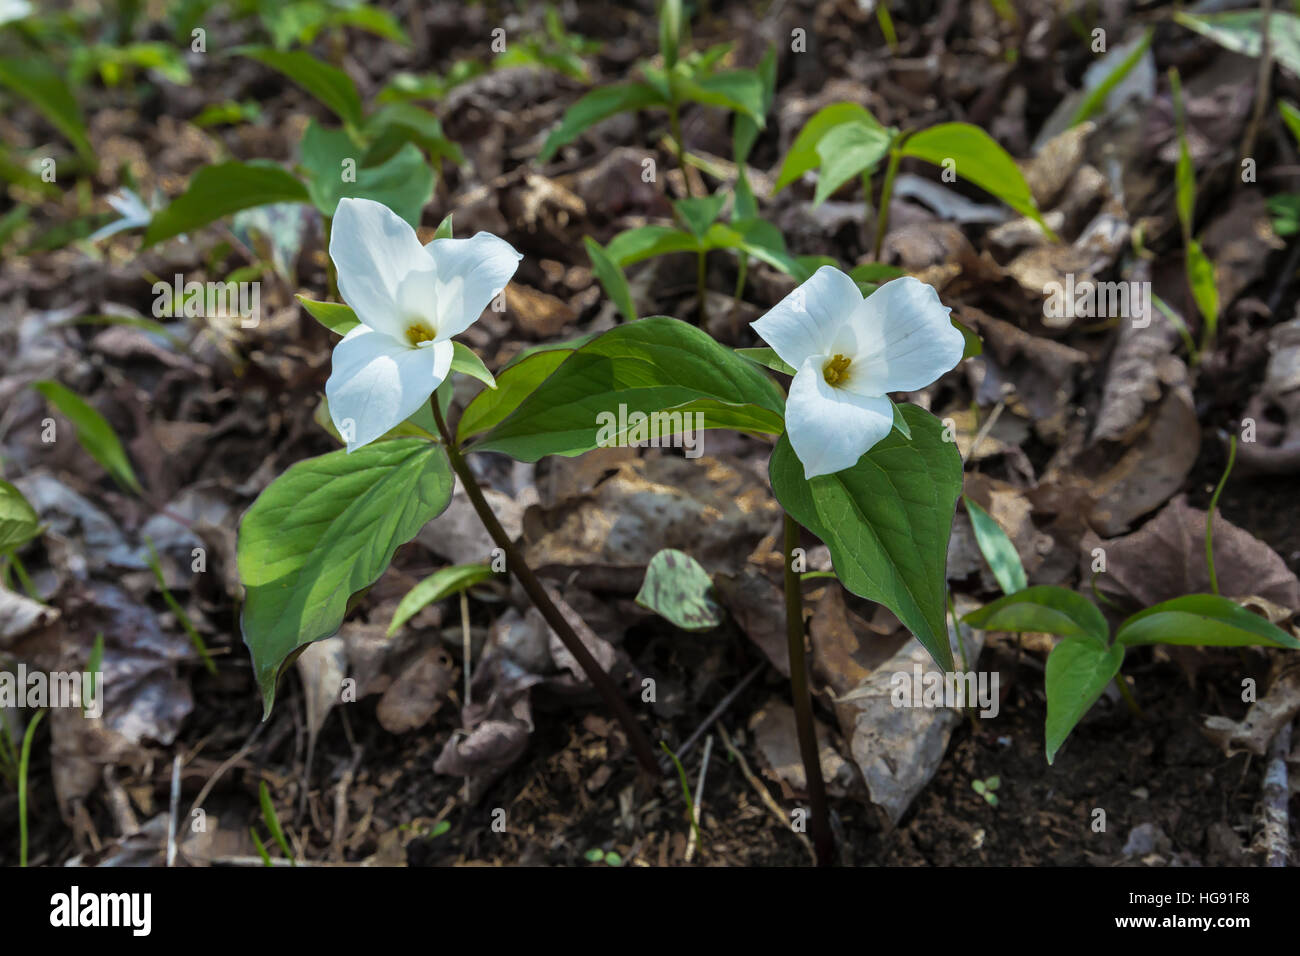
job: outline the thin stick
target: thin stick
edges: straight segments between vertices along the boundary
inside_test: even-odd
[[[829,821],[824,782],[822,776],[807,674],[800,578],[793,568],[793,550],[798,546],[799,527],[787,513],[784,518],[784,566],[788,651],[791,680],[791,688],[799,747],[804,767],[810,805],[810,828],[819,866],[833,866],[835,847]]]
[[[434,418],[445,445],[450,461],[481,521],[496,545],[504,552],[510,572],[514,575],[548,624],[574,658],[621,725],[638,760],[645,771],[655,777],[662,775],[654,750],[613,681],[596,660],[555,605],[494,514],[445,422],[435,394],[431,401]]]
[[[462,626],[464,687],[463,711],[471,702],[471,657],[472,651],[467,590],[461,590],[459,594]],[[470,799],[470,792],[471,778],[467,775],[464,779],[464,800],[468,803]]]
[[[680,759],[685,759],[689,752],[708,727],[720,718],[739,695],[767,665],[762,662],[753,668],[741,680],[712,710],[679,748],[675,751]],[[662,771],[666,774],[671,765],[671,758],[663,757],[660,761]]]
[[[759,796],[764,805],[770,810],[784,828],[790,829],[789,821],[786,815],[767,789],[755,776],[749,767],[744,755],[736,748],[722,723],[719,721],[714,725],[729,754],[736,762],[746,780]],[[804,845],[812,862],[817,864],[817,856],[806,834],[796,831],[792,831],[798,840]]]
[[[172,769],[169,811],[169,819],[166,858],[166,865],[169,869],[174,866],[177,849],[177,838],[178,808],[180,793],[182,758],[178,752],[174,757]]]
[[[1259,842],[1265,853],[1265,865],[1271,867],[1285,867],[1288,861],[1289,849],[1289,819],[1288,806],[1289,792],[1287,763],[1292,739],[1292,727],[1289,721],[1276,734],[1271,744],[1265,772],[1262,799],[1263,824],[1259,837]]]
[[[690,862],[694,854],[698,837],[700,833],[701,811],[702,796],[714,737],[710,736],[706,738],[702,759],[700,773],[695,790],[692,811],[692,826],[684,856],[685,862]]]

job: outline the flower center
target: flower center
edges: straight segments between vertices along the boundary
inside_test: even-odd
[[[427,323],[420,321],[413,321],[406,329],[405,334],[408,341],[413,347],[418,347],[421,343],[435,340],[435,332]]]
[[[841,354],[836,354],[823,366],[823,375],[826,382],[832,386],[837,386],[848,378],[848,370],[852,360]]]

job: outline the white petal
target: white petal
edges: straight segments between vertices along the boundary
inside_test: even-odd
[[[398,311],[397,294],[402,280],[411,272],[433,269],[433,263],[410,225],[381,203],[366,199],[344,198],[339,203],[331,225],[330,255],[337,269],[339,292],[364,325],[404,341],[405,317]]]
[[[332,372],[326,384],[326,395],[332,420],[350,452],[375,440],[417,411],[449,373],[453,349],[451,342],[432,343],[420,348],[409,347],[380,332],[359,326],[348,333],[335,347],[332,357]]]
[[[838,328],[850,319],[861,306],[864,299],[856,284],[848,275],[833,267],[824,266],[753,324],[753,328],[776,352],[780,358],[798,370],[810,356],[825,354]]]
[[[438,339],[442,340],[461,333],[476,321],[495,296],[501,292],[514,274],[522,257],[509,243],[487,232],[480,232],[468,239],[436,239],[425,247],[435,260],[439,287],[436,302]]]
[[[811,358],[801,367],[793,379],[786,406],[786,428],[793,448],[804,466],[806,479],[836,472],[853,466],[865,452],[890,433],[893,420],[892,406],[888,398],[863,396],[830,386],[824,380],[819,359]]]
[[[950,309],[942,305],[935,288],[912,277],[903,277],[884,284],[865,300],[854,319],[852,326],[856,341],[856,350],[846,387],[851,391],[866,395],[881,395],[887,392],[914,391],[925,387],[959,364],[964,351],[964,338],[949,320]]]

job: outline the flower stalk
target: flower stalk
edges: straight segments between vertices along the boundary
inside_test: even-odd
[[[495,543],[505,553],[507,566],[551,628],[575,659],[621,725],[642,769],[656,778],[662,774],[654,749],[609,675],[604,671],[560,612],[495,515],[445,422],[435,393],[430,400],[434,418],[445,445],[452,468],[460,480],[478,516]]]
[[[833,866],[835,848],[829,822],[824,780],[822,776],[807,673],[800,574],[794,570],[794,551],[799,541],[799,526],[787,513],[784,517],[784,581],[791,688],[798,742],[804,768],[811,811],[810,830],[819,866]]]

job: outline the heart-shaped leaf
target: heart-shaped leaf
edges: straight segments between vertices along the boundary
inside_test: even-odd
[[[1124,647],[1118,644],[1109,648],[1090,639],[1065,638],[1053,649],[1047,660],[1045,683],[1047,699],[1046,738],[1046,755],[1050,765],[1067,736],[1091,707],[1118,672],[1124,656]]]
[[[945,670],[953,666],[945,618],[947,593],[945,577],[947,549],[956,500],[962,488],[962,462],[954,443],[943,440],[943,426],[934,416],[912,404],[899,406],[913,436],[909,441],[895,430],[871,448],[852,468],[808,480],[787,436],[783,434],[772,455],[769,470],[773,492],[788,513],[829,547],[838,579],[853,593],[888,606]]]
[[[296,463],[266,488],[244,515],[238,532],[237,561],[240,578],[247,591],[240,623],[268,715],[274,701],[277,675],[298,649],[335,633],[344,619],[350,595],[374,583],[386,569],[397,547],[413,538],[427,522],[442,512],[450,502],[454,481],[444,448],[420,439],[399,439],[371,444],[349,454],[342,450]]]
[[[637,604],[660,615],[679,628],[690,631],[703,631],[717,626],[723,619],[724,611],[711,596],[712,584],[710,576],[702,566],[686,553],[673,549],[665,549],[656,553],[648,564],[643,584],[635,599]]]

